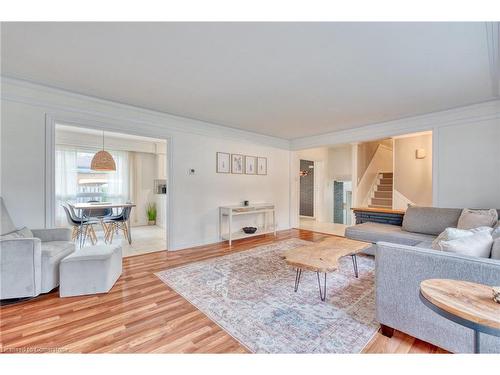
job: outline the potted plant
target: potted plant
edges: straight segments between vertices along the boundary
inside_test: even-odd
[[[155,225],[156,223],[157,211],[156,204],[154,203],[149,203],[147,207],[147,213],[148,221],[148,225]]]

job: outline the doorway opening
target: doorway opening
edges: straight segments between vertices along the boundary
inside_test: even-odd
[[[300,160],[300,200],[299,213],[301,217],[311,218],[315,218],[314,205],[315,200],[314,197],[315,188],[314,167],[314,162],[307,160]]]
[[[346,227],[355,224],[354,211],[368,210],[371,212],[398,213],[405,211],[408,206],[433,206],[432,169],[432,130],[423,132],[406,134],[380,139],[368,140],[351,144],[342,144],[295,151],[294,168],[300,177],[300,204],[298,211],[297,226],[302,229],[343,236]],[[308,165],[314,165],[313,173],[304,176],[308,169]],[[296,179],[292,181],[294,192],[297,188]]]
[[[167,182],[168,174],[167,151],[167,141],[159,139],[56,123],[55,128],[55,163],[54,184],[55,192],[54,217],[55,227],[72,227],[74,232],[78,237],[78,230],[73,219],[84,218],[91,223],[83,246],[90,246],[94,244],[117,243],[122,244],[123,256],[137,255],[167,249]],[[104,149],[112,156],[115,166],[114,170],[100,171],[92,163],[95,153]],[[75,210],[78,205],[92,208]]]
[[[333,185],[333,223],[339,224],[352,225],[352,216],[351,212],[352,204],[352,181],[334,180]]]

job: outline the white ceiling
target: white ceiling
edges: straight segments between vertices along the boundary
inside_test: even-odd
[[[24,79],[88,95],[288,139],[319,134],[456,107],[492,99],[494,95],[485,23],[3,23],[1,33],[2,75]]]

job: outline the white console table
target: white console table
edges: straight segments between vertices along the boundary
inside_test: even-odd
[[[220,238],[224,240],[228,240],[230,246],[233,240],[271,233],[276,234],[276,225],[275,204],[254,204],[256,205],[244,206],[223,206],[219,208],[219,230]],[[234,231],[233,217],[243,215],[256,215],[259,214],[264,214],[264,225],[260,226],[257,226],[257,230],[255,233],[251,234],[244,233],[241,229]],[[222,233],[224,220],[227,220],[228,233]],[[272,224],[267,224],[267,217],[268,213],[272,213]]]

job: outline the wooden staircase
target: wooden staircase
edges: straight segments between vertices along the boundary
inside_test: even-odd
[[[392,209],[393,180],[393,172],[383,172],[379,174],[378,183],[375,189],[374,194],[370,201],[369,208],[379,208]]]

